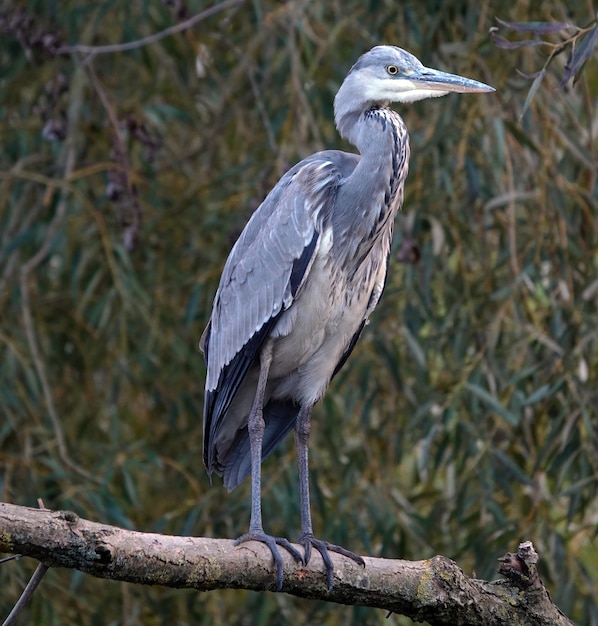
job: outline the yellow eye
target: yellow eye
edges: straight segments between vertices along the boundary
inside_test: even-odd
[[[398,69],[397,66],[394,65],[390,65],[386,67],[387,72],[391,75],[395,75],[398,73]]]

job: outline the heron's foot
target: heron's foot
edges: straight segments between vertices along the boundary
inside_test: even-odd
[[[277,546],[280,546],[290,553],[296,563],[303,563],[303,557],[297,549],[285,538],[268,535],[262,530],[253,531],[251,530],[237,539],[234,544],[236,546],[249,541],[255,541],[263,543],[270,549],[276,567],[277,587],[277,591],[281,591],[283,579],[283,561]]]
[[[327,574],[327,585],[328,591],[331,591],[333,584],[333,565],[329,553],[334,552],[346,557],[354,561],[365,568],[365,563],[362,557],[340,546],[321,540],[317,539],[310,533],[303,533],[297,542],[303,546],[305,551],[303,561],[306,566],[310,562],[313,547],[321,554]]]

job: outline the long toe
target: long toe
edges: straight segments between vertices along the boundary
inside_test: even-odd
[[[326,571],[327,577],[327,585],[328,591],[331,591],[333,584],[333,564],[329,553],[334,552],[342,555],[354,561],[365,568],[365,562],[362,557],[340,546],[321,540],[317,539],[311,534],[303,534],[298,541],[304,548],[304,564],[307,565],[311,557],[312,547],[318,551],[322,557]]]
[[[262,531],[250,531],[237,539],[234,545],[238,546],[243,543],[250,541],[257,541],[265,544],[270,550],[276,567],[277,591],[281,591],[283,579],[283,561],[277,546],[281,547],[291,554],[296,563],[303,563],[303,558],[299,551],[285,538],[268,535]]]

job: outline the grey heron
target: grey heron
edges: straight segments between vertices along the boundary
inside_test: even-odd
[[[340,134],[359,150],[359,155],[331,149],[308,156],[285,173],[247,223],[226,261],[214,301],[211,317],[199,343],[207,363],[203,424],[203,459],[208,472],[222,476],[229,492],[251,474],[251,514],[249,531],[236,540],[236,545],[253,540],[267,544],[276,566],[277,590],[282,588],[283,564],[278,545],[289,552],[297,563],[308,564],[313,548],[319,551],[326,567],[328,588],[332,589],[333,567],[329,552],[337,552],[364,566],[364,559],[346,549],[314,538],[310,507],[308,469],[308,443],[312,410],[351,353],[368,318],[381,298],[385,282],[395,217],[401,205],[409,157],[408,133],[402,118],[388,106],[390,102],[411,102],[452,92],[471,93],[495,91],[483,83],[425,67],[415,56],[395,46],[376,46],[357,60],[341,85],[334,102],[335,123]],[[293,428],[298,459],[301,511],[301,531],[298,542],[303,548],[303,555],[286,539],[268,535],[263,531],[261,505],[261,463]]]

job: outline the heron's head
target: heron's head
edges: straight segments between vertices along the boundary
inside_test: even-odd
[[[416,57],[401,48],[383,45],[375,47],[360,57],[348,73],[335,99],[335,117],[338,123],[342,117],[360,112],[377,104],[386,105],[390,102],[411,102],[427,98],[443,96],[450,92],[465,93],[474,93],[493,92],[493,88],[483,83],[460,76],[425,67]]]
[[[460,76],[425,67],[415,56],[400,48],[393,46],[377,46],[362,55],[351,69],[345,80],[353,91],[357,91],[361,99],[375,103],[390,102],[410,102],[427,98],[442,96],[450,92],[465,93],[493,92],[493,88],[483,83]]]

